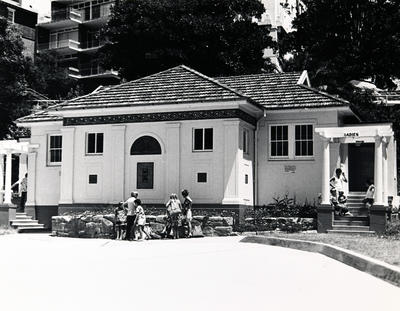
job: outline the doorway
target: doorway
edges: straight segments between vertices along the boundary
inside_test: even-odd
[[[348,170],[349,174],[348,179],[350,192],[366,192],[366,186],[365,184],[368,179],[374,180],[374,143],[363,143],[359,145],[357,144],[349,144],[348,151]]]

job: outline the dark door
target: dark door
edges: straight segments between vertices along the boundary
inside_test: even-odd
[[[366,191],[366,186],[365,184],[368,179],[374,180],[374,143],[366,143],[359,145],[353,144],[349,144],[348,153],[349,158],[348,167],[349,176],[348,177],[349,187],[349,191]]]
[[[137,164],[137,189],[153,189],[154,183],[154,163],[152,162],[140,162],[138,163]]]

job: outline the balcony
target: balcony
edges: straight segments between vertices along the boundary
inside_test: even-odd
[[[39,51],[48,50],[56,50],[58,53],[63,54],[69,54],[79,52],[81,51],[79,42],[69,39],[66,40],[52,41],[51,42],[43,43],[38,44],[38,49]]]
[[[114,70],[107,70],[96,64],[92,64],[90,67],[90,65],[86,66],[82,66],[80,69],[72,67],[69,67],[69,76],[72,78],[79,79],[100,78],[119,79],[118,72]]]
[[[21,34],[23,38],[30,40],[35,41],[35,34],[36,32],[34,28],[32,28],[19,24],[14,24],[14,25],[16,28]]]
[[[57,10],[53,10],[51,14],[51,21],[44,23],[37,25],[45,29],[51,30],[63,28],[67,28],[74,27],[81,23],[83,19],[80,11],[70,8],[65,8],[67,9]]]

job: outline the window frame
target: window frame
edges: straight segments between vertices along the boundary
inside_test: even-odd
[[[197,128],[192,128],[192,152],[213,152],[214,148],[214,128],[212,127],[199,127]],[[195,149],[195,134],[196,130],[202,130],[202,149]],[[212,130],[212,148],[210,149],[205,149],[205,139],[206,141],[205,134],[206,130],[207,130],[210,129]]]
[[[247,128],[243,128],[242,137],[242,146],[243,154],[248,155],[250,154],[250,144],[249,142],[250,132]]]
[[[63,144],[62,140],[63,138],[62,134],[48,134],[47,137],[47,166],[61,166],[62,162],[62,148]],[[51,137],[57,137],[55,136],[61,137],[61,148],[51,148]],[[60,161],[54,162],[55,161],[51,161],[51,151],[54,150],[60,150],[61,152],[61,157]]]
[[[315,128],[315,122],[311,121],[303,121],[305,122],[281,123],[272,123],[268,125],[268,136],[267,134],[268,139],[267,143],[268,151],[268,159],[271,161],[277,161],[281,160],[285,161],[290,160],[288,161],[314,160],[315,158],[315,132],[314,134]],[[288,126],[288,156],[272,156],[271,151],[272,153],[271,142],[271,135],[272,133],[271,128],[275,126]],[[298,125],[312,125],[312,155],[302,156],[296,156],[296,143],[295,130]]]
[[[15,14],[16,10],[12,8],[8,7],[7,8],[7,21],[11,23],[11,24],[15,24]],[[9,14],[12,13],[12,20],[9,19]]]
[[[85,145],[85,156],[102,156],[104,153],[104,132],[86,132]],[[90,134],[94,134],[95,136],[95,140],[94,144],[95,148],[95,152],[89,152],[88,147],[89,149],[89,136]],[[103,148],[102,152],[97,152],[97,147],[98,135],[101,134],[103,135]]]
[[[295,159],[313,159],[314,157],[314,148],[315,144],[314,125],[313,123],[297,123],[293,125],[293,138],[294,136],[293,143],[294,143],[293,150],[293,154]],[[296,142],[297,142],[295,134],[296,128],[296,126],[311,126],[312,128],[312,139],[299,140],[300,142],[303,141],[309,142],[310,140],[312,143],[312,155],[296,155]]]
[[[268,146],[269,152],[268,150],[269,157],[270,159],[277,160],[286,159],[290,159],[290,124],[284,124],[278,123],[280,124],[270,124],[268,128],[269,129],[268,138]],[[272,155],[272,136],[272,127],[278,127],[281,126],[286,126],[287,128],[288,135],[287,136],[288,150],[288,154],[283,156],[276,156]],[[280,140],[280,142],[283,142],[287,140],[285,140]]]

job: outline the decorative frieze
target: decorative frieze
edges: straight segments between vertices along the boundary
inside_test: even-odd
[[[114,115],[96,116],[74,117],[68,117],[63,119],[63,125],[66,126],[90,125],[99,124],[107,124],[130,123],[155,122],[175,121],[192,120],[221,119],[238,118],[252,125],[256,125],[257,121],[256,119],[247,113],[239,109],[225,109],[221,110],[190,111],[171,112],[149,113]]]

